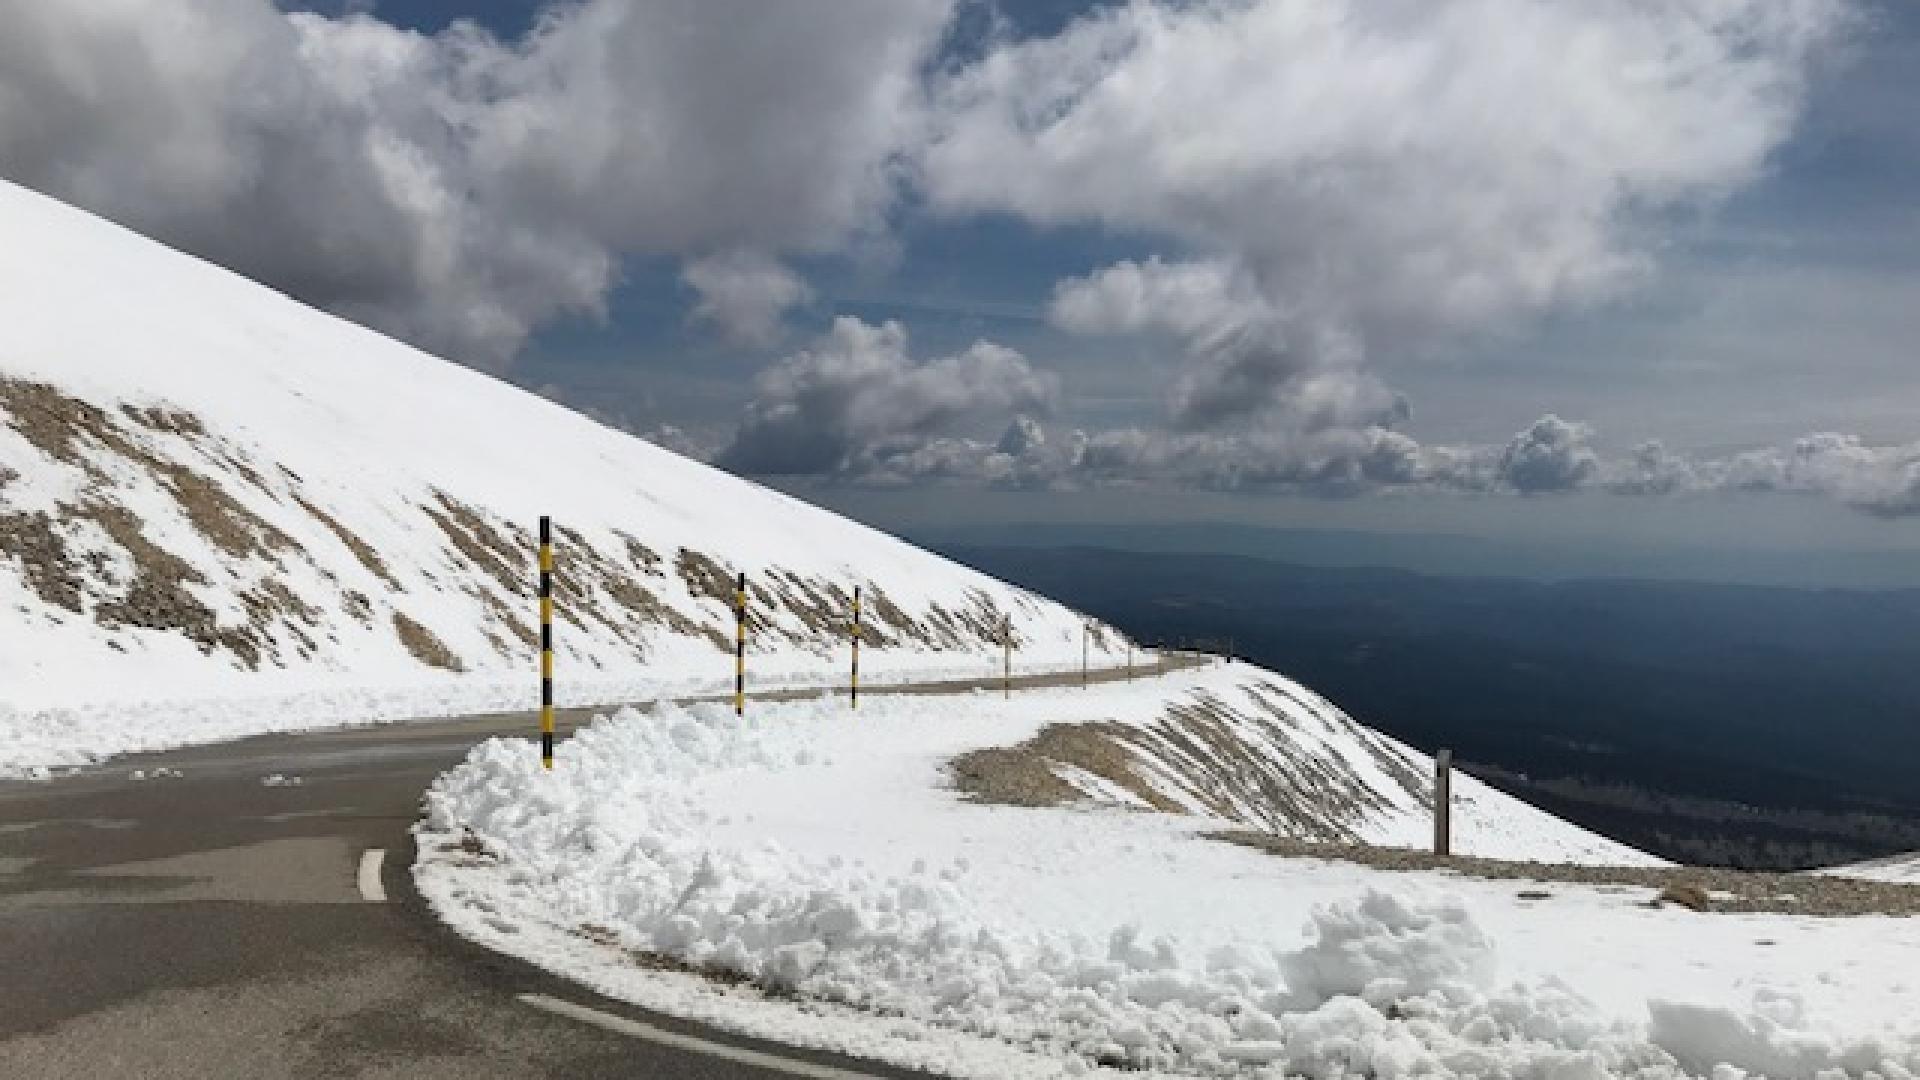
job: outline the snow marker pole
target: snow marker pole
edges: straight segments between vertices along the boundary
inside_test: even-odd
[[[539,578],[538,582],[540,625],[541,669],[541,750],[543,767],[548,771],[553,768],[554,734],[552,571],[554,564],[551,542],[551,518],[543,514],[539,520]]]
[[[1128,682],[1133,681],[1134,674],[1133,667],[1133,643],[1130,638],[1127,641],[1127,652],[1126,677]]]
[[[1083,689],[1088,687],[1088,674],[1090,639],[1090,624],[1083,621],[1083,650],[1081,676],[1081,685]]]
[[[735,597],[736,631],[736,674],[734,703],[737,716],[744,716],[745,692],[745,676],[747,588],[745,571],[737,574]]]
[[[857,710],[859,690],[859,656],[862,631],[861,624],[861,587],[856,585],[852,599],[852,612],[850,638],[851,644],[850,684],[850,707]]]
[[[1440,749],[1435,756],[1434,807],[1434,855],[1444,857],[1450,856],[1450,833],[1451,785],[1450,781],[1452,754],[1449,749]]]
[[[1003,652],[1003,699],[1010,699],[1011,683],[1011,648],[1012,640],[1011,619],[1009,615],[1003,619],[1003,632],[1002,636]]]

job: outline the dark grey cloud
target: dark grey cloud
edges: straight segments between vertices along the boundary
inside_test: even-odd
[[[1244,424],[1306,431],[1390,425],[1406,417],[1406,402],[1359,368],[1355,341],[1335,328],[1287,318],[1274,307],[1251,275],[1224,260],[1166,263],[1157,258],[1115,263],[1087,277],[1058,282],[1049,314],[1053,324],[1078,334],[1160,333],[1182,344],[1186,364],[1171,389],[1168,419],[1177,430],[1204,431]]]
[[[1723,455],[1683,456],[1652,440],[1621,456],[1609,456],[1592,446],[1592,429],[1548,413],[1501,444],[1424,445],[1399,430],[1332,428],[1308,434],[1255,428],[1228,432],[1183,432],[1141,427],[1051,433],[1035,416],[1017,416],[997,439],[944,436],[922,438],[834,439],[830,467],[768,470],[825,473],[842,482],[883,485],[938,481],[988,487],[1063,490],[1126,487],[1286,493],[1338,498],[1387,491],[1515,494],[1544,497],[1593,490],[1623,497],[1706,498],[1772,492],[1825,499],[1887,520],[1920,516],[1920,443],[1875,446],[1849,434],[1815,433],[1782,445]]]
[[[983,340],[953,355],[918,362],[910,355],[907,331],[897,322],[873,325],[842,316],[818,342],[770,367],[756,379],[755,395],[732,442],[717,456],[718,463],[736,471],[759,474],[854,474],[880,479],[902,469],[905,475],[977,473],[979,468],[962,470],[963,442],[940,442],[966,424],[1005,423],[1011,414],[1044,415],[1052,410],[1060,392],[1057,377],[1035,369],[1019,353]]]
[[[173,0],[160,4],[79,4],[0,1],[0,173],[221,262],[317,304],[467,361],[500,367],[538,324],[563,312],[598,312],[625,256],[684,257],[710,282],[715,252],[831,249],[880,226],[897,184],[895,160],[919,124],[919,72],[948,22],[948,0],[850,0],[827,5],[762,4],[753,0],[593,0],[547,7],[525,39],[504,42],[465,22],[430,37],[401,30],[360,12],[340,19],[280,10],[268,0]],[[729,329],[759,329],[774,295],[755,314],[743,289],[702,288],[710,314]]]

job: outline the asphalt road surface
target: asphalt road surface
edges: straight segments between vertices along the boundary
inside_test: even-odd
[[[889,1067],[748,1040],[612,1002],[518,961],[474,947],[439,924],[411,887],[411,833],[423,789],[478,741],[495,734],[529,735],[535,722],[525,713],[273,736],[126,758],[52,783],[0,782],[0,1078],[424,1077],[429,1078],[844,1078],[920,1076]],[[988,681],[864,688],[864,692],[968,693]],[[1022,686],[1077,683],[1077,674],[1015,680]],[[275,773],[302,779],[298,786],[264,786]],[[585,717],[573,712],[559,717],[562,736]]]

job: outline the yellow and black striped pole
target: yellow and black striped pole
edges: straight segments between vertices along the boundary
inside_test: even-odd
[[[744,717],[745,691],[745,667],[747,622],[747,588],[745,571],[737,575],[735,598],[736,630],[736,677],[734,699],[736,715]]]
[[[857,710],[859,691],[859,660],[862,631],[861,620],[861,588],[857,585],[853,591],[850,635],[851,649],[850,678],[850,707]]]
[[[1012,636],[1011,621],[1010,616],[1003,619],[1003,632],[1002,636],[1003,652],[1003,699],[1010,699],[1011,683],[1011,668]]]
[[[554,744],[553,641],[553,612],[552,585],[553,559],[550,516],[542,515],[539,522],[539,596],[541,667],[541,751],[543,768],[550,770],[553,766]]]

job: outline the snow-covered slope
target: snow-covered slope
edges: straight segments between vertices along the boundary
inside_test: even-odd
[[[1913,852],[1867,861],[1824,868],[1814,872],[1821,875],[1870,881],[1920,884],[1920,852]]]
[[[1053,714],[1029,709],[1016,715],[1045,725],[1013,743],[987,743],[958,756],[950,766],[959,787],[979,799],[1028,805],[1103,804],[1189,816],[1219,828],[1243,828],[1306,841],[1425,849],[1433,841],[1433,758],[1351,719],[1332,703],[1291,679],[1244,664],[1220,664],[1188,677],[1111,688]],[[1453,776],[1452,850],[1459,855],[1538,862],[1608,865],[1660,865],[1663,861],[1568,823],[1458,771]]]
[[[1911,1077],[1920,1071],[1920,920],[1710,912],[1651,906],[1648,887],[1484,879],[1270,855],[1203,836],[1245,813],[1228,799],[1194,795],[1195,814],[1143,813],[1123,794],[1060,805],[981,805],[954,788],[956,756],[1039,739],[1049,726],[1152,728],[1200,703],[1316,775],[1344,761],[1361,780],[1423,760],[1388,741],[1338,730],[1337,717],[1275,703],[1299,687],[1242,665],[1221,665],[1128,684],[961,698],[885,698],[854,717],[837,701],[792,702],[769,711],[770,723],[739,725],[723,707],[666,708],[601,720],[562,746],[555,771],[546,774],[527,740],[497,740],[477,748],[429,791],[414,876],[434,908],[469,937],[639,1004],[784,1041],[863,1054],[946,1075],[974,1077],[1507,1077],[1539,1080]],[[1551,858],[1600,855],[1595,839],[1461,779],[1462,848]],[[1409,809],[1346,824],[1391,837],[1427,820]],[[717,983],[669,969],[680,965],[725,977]],[[1154,792],[1193,789],[1194,781],[1169,779]]]
[[[1078,665],[1083,621],[1078,614],[796,500],[682,458],[481,374],[434,358],[32,192],[0,182],[0,631],[0,773],[73,763],[106,753],[285,726],[529,704],[535,660],[534,528],[543,513],[558,524],[558,691],[563,704],[608,701],[727,682],[731,672],[730,573],[747,571],[753,587],[752,677],[759,683],[840,679],[849,592],[864,587],[868,629],[865,667],[875,674],[997,672],[1001,620],[1011,618],[1020,667]],[[1110,662],[1122,639],[1095,626],[1094,663]]]

